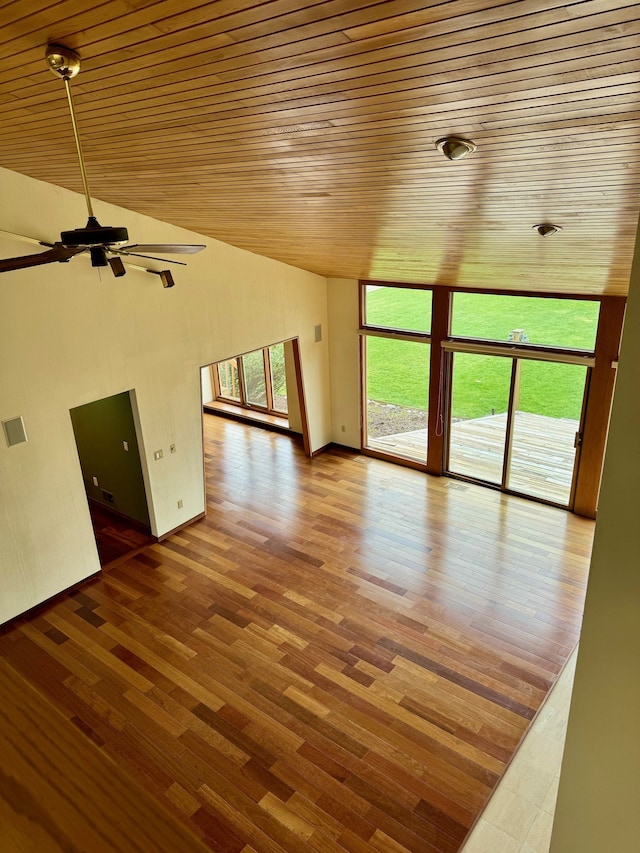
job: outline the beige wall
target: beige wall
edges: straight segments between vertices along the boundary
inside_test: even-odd
[[[359,344],[358,281],[345,279],[328,279],[329,346],[331,382],[331,424],[333,439],[336,443],[359,449],[361,445],[360,432],[360,401]]]
[[[637,240],[623,341],[604,469],[586,603],[551,848],[552,853],[636,853],[640,848],[640,551],[639,539],[640,495],[640,244]]]
[[[69,408],[135,388],[141,431],[141,452],[150,491],[153,532],[163,534],[201,512],[204,508],[200,405],[200,366],[280,340],[299,336],[305,382],[312,450],[331,441],[328,343],[314,343],[314,326],[327,324],[326,281],[320,277],[112,206],[97,202],[97,216],[104,225],[126,225],[134,242],[207,242],[207,249],[189,260],[188,267],[172,267],[177,286],[164,290],[157,277],[131,269],[124,278],[114,279],[109,270],[95,271],[85,258],[0,275],[0,420],[23,415],[29,441],[9,449],[0,433],[0,624],[99,569],[69,413]],[[51,241],[61,229],[85,225],[83,197],[0,169],[1,228]],[[33,245],[0,236],[0,257],[32,253]],[[165,458],[154,462],[153,451],[163,448]],[[177,445],[177,454],[168,453],[171,442]]]

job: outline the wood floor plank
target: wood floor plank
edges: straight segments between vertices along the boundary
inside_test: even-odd
[[[208,515],[196,524],[117,563],[88,584],[0,631],[0,655],[35,687],[80,738],[86,736],[217,851],[409,851],[452,853],[458,850],[578,638],[593,524],[557,509],[407,469],[338,448],[309,460],[293,439],[205,415],[205,449]],[[221,475],[225,455],[235,460]]]
[[[48,701],[4,661],[0,661],[1,710],[0,742],[3,758],[0,773],[0,832],[3,849],[54,851],[68,850],[125,851],[140,853],[151,849],[159,851],[202,850],[207,849],[136,782],[109,760],[59,714]]]

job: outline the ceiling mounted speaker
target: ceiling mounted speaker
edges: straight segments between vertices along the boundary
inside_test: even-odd
[[[450,160],[458,160],[463,158],[469,154],[476,151],[477,145],[471,141],[460,137],[450,136],[441,139],[436,142],[436,148],[441,151],[446,158]]]
[[[14,418],[9,419],[2,422],[3,427],[7,444],[10,447],[27,441],[26,433],[22,416],[19,416]]]

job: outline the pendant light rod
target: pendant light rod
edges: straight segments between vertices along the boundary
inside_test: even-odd
[[[64,81],[72,124],[77,156],[79,162],[85,197],[89,218],[95,218],[92,205],[88,184],[83,153],[77,123],[71,91],[70,81],[72,77],[76,76],[80,69],[80,57],[76,52],[62,45],[51,44],[46,47],[45,56],[46,62],[54,74],[61,77]]]
[[[77,154],[80,168],[84,191],[88,212],[90,218],[94,217],[91,198],[90,196],[82,148],[78,130],[74,107],[71,92],[70,82],[69,78],[65,76],[63,78],[67,95]]]

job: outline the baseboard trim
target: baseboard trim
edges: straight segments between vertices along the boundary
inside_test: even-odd
[[[102,573],[102,569],[76,582],[70,586],[58,592],[18,614],[8,620],[0,625],[0,633],[12,629],[18,620],[28,620],[43,612],[59,600],[66,596],[71,596],[96,579]]]
[[[206,512],[203,512],[192,518],[182,523],[173,529],[157,537],[157,541],[161,542],[185,528],[198,521],[202,519],[206,516]]]
[[[322,453],[332,450],[337,450],[342,452],[346,452],[358,455],[362,453],[359,448],[355,448],[340,444],[332,441],[315,450],[311,454],[312,458]]]

